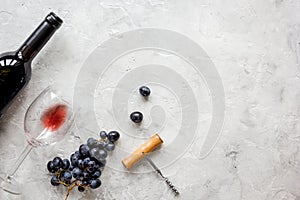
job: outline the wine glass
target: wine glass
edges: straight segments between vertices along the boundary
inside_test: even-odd
[[[21,194],[21,190],[19,185],[13,177],[16,172],[19,168],[27,156],[34,147],[46,146],[52,144],[54,144],[59,141],[62,140],[72,125],[74,121],[74,114],[71,105],[66,101],[61,98],[58,91],[50,87],[49,87],[42,91],[38,96],[31,104],[27,110],[25,115],[24,122],[24,128],[26,135],[28,144],[23,151],[15,163],[10,169],[7,173],[3,174],[0,186],[4,191],[17,195]]]

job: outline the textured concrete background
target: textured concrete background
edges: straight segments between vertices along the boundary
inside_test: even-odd
[[[177,199],[225,200],[252,199],[300,200],[300,125],[299,121],[300,79],[299,67],[300,57],[300,0],[256,0],[252,1],[242,0],[225,1],[219,0],[202,0],[176,1],[158,0],[136,1],[132,0],[116,1],[109,0],[73,1],[19,1],[1,0],[0,17],[0,52],[16,49],[39,23],[48,12],[53,11],[64,19],[64,24],[34,61],[32,80],[9,110],[0,125],[0,169],[6,171],[26,144],[23,128],[23,119],[26,109],[37,94],[50,83],[61,86],[68,98],[72,98],[76,78],[84,62],[93,50],[104,41],[117,34],[134,29],[147,27],[164,28],[179,32],[191,38],[205,50],[214,63],[223,81],[226,101],[226,117],[222,133],[213,151],[204,160],[197,157],[197,140],[185,155],[175,163],[163,170],[183,194]],[[24,163],[16,177],[23,185],[24,193],[22,197],[13,197],[0,191],[0,199],[64,199],[65,188],[52,188],[45,167],[46,162],[55,155],[68,156],[83,141],[74,139],[74,135],[81,135],[74,126],[71,134],[62,142],[54,146],[34,150]],[[161,180],[152,173],[130,174],[107,168],[103,176],[103,185],[100,189],[80,194],[75,190],[69,199],[173,199],[173,196]]]

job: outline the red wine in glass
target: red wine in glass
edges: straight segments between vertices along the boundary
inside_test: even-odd
[[[16,161],[14,165],[12,165],[7,173],[2,173],[0,184],[0,188],[9,193],[17,195],[21,194],[22,187],[13,177],[27,156],[31,151],[35,146],[35,148],[53,144],[63,139],[71,127],[74,121],[74,114],[71,105],[61,97],[60,92],[50,87],[48,87],[34,100],[27,110],[25,115],[24,122],[24,128],[28,144]]]
[[[41,120],[45,128],[51,131],[55,131],[59,129],[62,126],[66,119],[67,113],[67,106],[63,104],[59,104],[55,105],[46,110],[43,114]]]
[[[52,12],[46,16],[46,17],[42,22],[28,38],[23,44],[17,51],[0,54],[0,118],[7,109],[12,101],[22,89],[29,81],[31,77],[31,63],[34,58],[52,36],[55,32],[61,25],[63,21],[56,15]]]

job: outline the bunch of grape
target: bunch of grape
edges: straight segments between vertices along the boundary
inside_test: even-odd
[[[113,151],[115,148],[115,142],[119,139],[120,135],[117,131],[111,131],[107,134],[104,130],[99,133],[101,139],[89,138],[86,144],[82,144],[79,148],[79,150],[74,152],[70,157],[70,160],[56,157],[51,161],[48,162],[47,167],[48,171],[54,174],[51,179],[51,184],[54,186],[63,185],[69,188],[68,190],[66,198],[68,197],[69,193],[73,188],[77,186],[79,192],[83,192],[89,187],[93,189],[100,187],[101,183],[100,177],[106,163],[106,159],[109,151]]]

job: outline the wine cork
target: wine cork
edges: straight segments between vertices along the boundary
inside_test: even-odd
[[[147,141],[143,144],[128,157],[123,159],[122,162],[122,163],[128,170],[132,168],[136,162],[137,162],[143,158],[146,154],[151,152],[153,150],[159,146],[163,143],[163,141],[158,134],[155,134]]]

